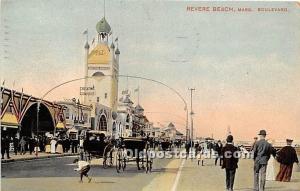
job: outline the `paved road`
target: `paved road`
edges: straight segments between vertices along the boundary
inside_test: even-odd
[[[93,178],[92,183],[84,183],[82,184],[78,183],[79,179],[79,175],[73,169],[77,167],[72,162],[77,157],[63,157],[61,158],[56,158],[40,160],[16,162],[4,164],[2,164],[2,191],[14,191],[18,190],[27,191],[38,191],[47,190],[51,191],[62,190],[62,186],[64,191],[85,190],[151,190],[160,184],[155,183],[155,182],[166,179],[164,184],[165,190],[169,190],[173,183],[179,164],[180,160],[164,159],[158,159],[154,161],[154,168],[152,173],[147,174],[142,170],[138,171],[135,163],[129,164],[124,172],[120,173],[116,172],[115,168],[102,169],[101,161],[97,160],[92,162],[92,166],[90,174]]]
[[[142,171],[138,171],[134,163],[128,166],[125,172],[118,174],[114,168],[103,169],[99,161],[94,161],[90,173],[93,177],[93,182],[80,184],[78,174],[72,170],[76,167],[72,163],[75,157],[64,157],[42,160],[18,162],[10,163],[2,165],[2,191],[14,191],[18,190],[27,191],[77,191],[110,190],[134,191],[137,190],[150,191],[154,190],[183,191],[195,190],[206,191],[220,191],[224,190],[224,171],[219,167],[214,166],[213,160],[206,160],[204,167],[197,165],[196,160],[166,159],[156,159],[154,162],[154,170],[150,175]],[[239,164],[239,168],[237,172],[235,184],[235,190],[242,191],[248,191],[252,190],[253,174],[252,175],[253,162],[250,160],[241,160]],[[267,191],[300,191],[300,172],[293,173],[293,181],[289,183],[283,183],[272,181],[267,181]]]

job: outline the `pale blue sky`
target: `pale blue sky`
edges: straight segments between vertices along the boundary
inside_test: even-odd
[[[245,2],[241,3],[231,2],[195,2],[119,1],[113,0],[106,2],[106,17],[112,28],[115,37],[119,37],[120,57],[120,73],[148,77],[162,81],[174,87],[188,99],[187,87],[193,87],[197,89],[195,96],[195,111],[198,115],[199,124],[207,136],[210,132],[205,128],[212,128],[215,133],[220,136],[225,132],[228,124],[241,130],[239,119],[227,118],[222,127],[207,119],[213,116],[218,120],[218,111],[228,106],[235,111],[247,103],[253,106],[264,106],[273,112],[287,109],[291,114],[285,114],[288,121],[295,128],[300,125],[299,119],[294,116],[300,116],[300,89],[299,65],[300,37],[300,12],[294,2]],[[1,62],[1,77],[6,79],[7,86],[11,86],[15,79],[15,88],[25,87],[25,91],[40,95],[53,86],[69,79],[83,76],[83,51],[84,37],[82,33],[85,29],[89,29],[91,39],[96,34],[95,25],[103,16],[103,1],[70,0],[3,0],[1,7]],[[139,82],[142,88],[141,97],[141,102],[151,110],[153,105],[160,105],[162,101],[166,108],[171,105],[178,109],[178,114],[183,116],[182,105],[175,95],[165,89],[147,82]],[[289,13],[216,13],[186,12],[186,5],[205,6],[212,6],[257,7],[289,7]],[[129,80],[131,88],[135,88],[138,82]],[[64,97],[72,96],[72,94],[64,93]],[[297,131],[293,129],[289,134]],[[121,87],[125,84],[123,79]],[[55,95],[57,100],[60,95]],[[234,106],[229,104],[239,104]],[[255,125],[260,125],[258,121]]]

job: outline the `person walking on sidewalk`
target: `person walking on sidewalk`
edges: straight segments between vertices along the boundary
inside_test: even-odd
[[[20,143],[20,154],[23,155],[26,153],[25,146],[26,146],[26,142],[23,136],[22,136],[19,145]]]
[[[290,182],[292,175],[293,168],[293,164],[296,163],[299,165],[299,162],[295,148],[292,147],[292,144],[293,140],[289,139],[287,139],[286,142],[287,142],[287,146],[283,147],[278,153],[277,158],[277,160],[280,164],[280,169],[276,177],[276,181]]]
[[[13,140],[14,151],[15,155],[17,155],[19,146],[19,139],[16,137],[14,137]]]
[[[29,137],[29,148],[30,156],[34,150],[35,146],[35,139],[31,137],[30,139]]]
[[[8,136],[4,136],[6,137],[1,137],[1,149],[2,159],[4,159],[4,156],[6,152],[7,158],[8,159],[10,159],[9,153],[10,145],[10,138],[9,140]]]
[[[227,142],[226,144],[222,149],[220,153],[220,157],[221,157],[223,162],[222,165],[222,169],[225,169],[226,175],[226,190],[229,191],[233,191],[234,182],[235,178],[236,169],[238,168],[238,156],[239,149],[233,145],[233,136],[229,134],[226,140]]]
[[[265,189],[266,176],[266,172],[268,161],[270,158],[270,156],[274,149],[273,148],[271,144],[266,141],[266,135],[267,135],[265,130],[260,130],[259,134],[258,135],[260,136],[260,140],[256,142],[253,149],[254,159],[254,190],[257,191],[264,191]]]
[[[215,146],[215,150],[217,155],[215,159],[215,167],[217,164],[218,159],[219,159],[219,163],[221,167],[222,165],[222,160],[221,155],[223,154],[221,154],[223,146],[220,139],[219,141],[218,139],[218,141]]]

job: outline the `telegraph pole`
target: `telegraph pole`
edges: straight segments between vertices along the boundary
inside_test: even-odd
[[[191,144],[193,147],[193,137],[194,139],[193,132],[194,134],[193,129],[194,131],[193,126],[193,114],[194,116],[193,107],[193,91],[195,91],[195,88],[190,88],[189,91],[190,91],[191,99],[191,108],[190,112],[191,124]]]

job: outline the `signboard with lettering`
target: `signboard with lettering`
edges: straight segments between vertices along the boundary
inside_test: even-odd
[[[95,90],[94,86],[92,87],[80,87],[80,95],[95,95]]]

